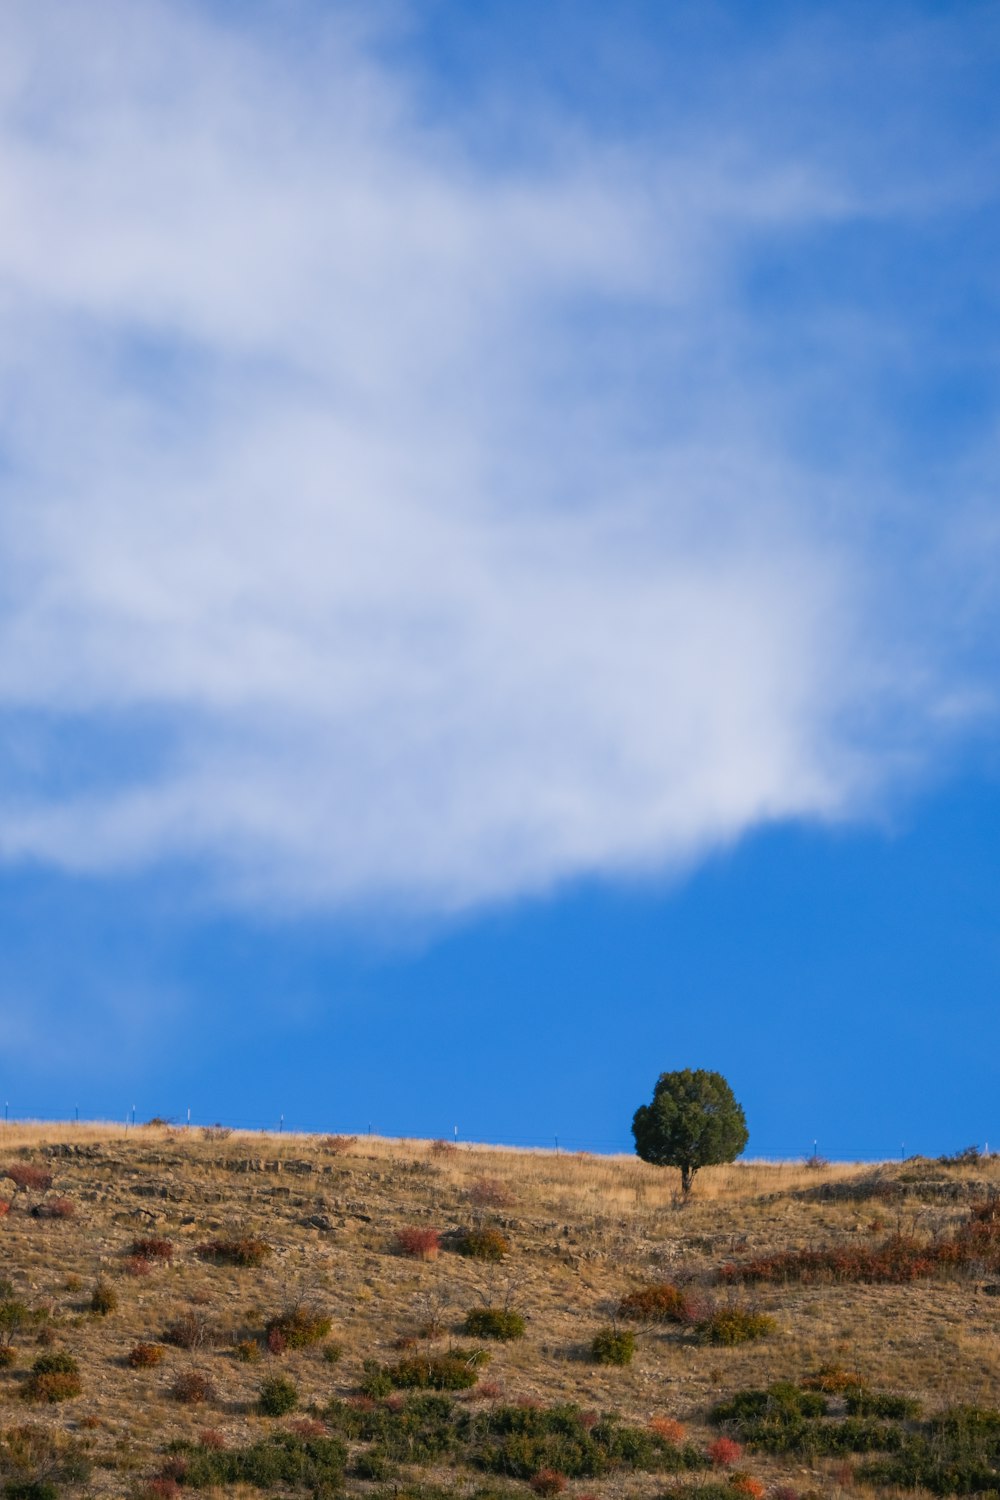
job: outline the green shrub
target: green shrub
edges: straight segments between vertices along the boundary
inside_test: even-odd
[[[481,1411],[441,1393],[412,1395],[397,1407],[384,1403],[363,1407],[335,1399],[324,1413],[330,1426],[347,1440],[372,1444],[374,1451],[395,1463],[439,1464],[449,1460],[463,1462],[488,1473],[525,1481],[547,1467],[574,1478],[596,1477],[616,1467],[651,1472],[678,1473],[707,1466],[705,1458],[693,1444],[680,1445],[645,1428],[626,1426],[607,1415],[596,1422],[573,1405],[544,1408],[503,1405]]]
[[[247,1447],[221,1449],[207,1444],[173,1443],[170,1451],[183,1464],[184,1484],[196,1489],[219,1488],[243,1484],[265,1489],[298,1490],[309,1492],[317,1500],[324,1500],[337,1494],[341,1489],[346,1458],[345,1446],[337,1438],[302,1435],[290,1432],[278,1432]]]
[[[238,1342],[235,1347],[235,1356],[239,1362],[249,1364],[258,1364],[262,1358],[262,1353],[260,1345],[256,1340],[251,1339]]]
[[[13,1426],[0,1433],[0,1474],[5,1482],[3,1492],[5,1497],[18,1497],[22,1500],[35,1500],[58,1491],[61,1484],[82,1485],[90,1478],[92,1466],[82,1446],[64,1433],[34,1424]]]
[[[631,1362],[635,1351],[635,1335],[629,1330],[618,1330],[609,1326],[599,1330],[592,1340],[591,1347],[591,1357],[596,1363],[620,1366],[626,1366]]]
[[[322,1357],[325,1363],[332,1365],[339,1363],[343,1356],[343,1346],[336,1342],[329,1342],[324,1347],[322,1351]]]
[[[283,1416],[295,1408],[299,1399],[298,1388],[292,1380],[282,1376],[273,1376],[264,1381],[260,1389],[257,1406],[262,1415],[274,1417]]]
[[[396,1465],[385,1455],[378,1452],[368,1452],[358,1456],[354,1463],[353,1472],[359,1478],[372,1481],[384,1482],[392,1478],[396,1471]]]
[[[55,1351],[39,1356],[34,1362],[21,1392],[24,1400],[54,1403],[80,1395],[82,1388],[78,1365],[74,1357],[64,1351]]]
[[[528,1480],[540,1470],[550,1468],[571,1478],[595,1478],[615,1467],[644,1471],[676,1473],[705,1466],[706,1460],[694,1445],[677,1446],[645,1428],[626,1426],[608,1414],[593,1425],[574,1405],[545,1408],[503,1406],[470,1419],[466,1437],[472,1464],[493,1473]]]
[[[262,1240],[248,1237],[233,1239],[222,1239],[206,1242],[198,1246],[196,1252],[202,1259],[219,1264],[227,1264],[242,1267],[257,1267],[273,1253],[271,1247]]]
[[[686,1321],[684,1293],[673,1283],[658,1283],[653,1285],[633,1291],[622,1298],[618,1307],[618,1315],[626,1319],[650,1323],[680,1323]]]
[[[814,1418],[826,1415],[828,1404],[821,1393],[801,1389],[790,1382],[776,1382],[766,1389],[750,1389],[739,1392],[730,1399],[715,1406],[710,1415],[714,1423],[733,1421],[745,1425],[765,1420],[783,1425],[801,1418]]]
[[[492,1262],[499,1262],[506,1256],[510,1248],[507,1240],[496,1228],[487,1228],[467,1230],[458,1243],[458,1248],[462,1254],[477,1259]]]
[[[526,1329],[524,1316],[515,1311],[505,1308],[484,1307],[470,1310],[464,1321],[463,1332],[469,1336],[490,1338],[502,1341],[512,1341],[524,1337]]]
[[[0,1304],[0,1346],[8,1346],[18,1334],[32,1324],[35,1316],[25,1302],[8,1296]]]
[[[878,1417],[899,1420],[911,1420],[920,1416],[921,1404],[918,1400],[897,1395],[874,1392],[860,1386],[845,1392],[846,1411],[853,1416]]]
[[[721,1345],[731,1346],[769,1336],[777,1331],[777,1323],[771,1316],[740,1307],[732,1306],[718,1309],[708,1318],[698,1323],[696,1329],[701,1339],[706,1342]]]
[[[294,1349],[308,1346],[323,1340],[331,1330],[331,1319],[319,1314],[305,1305],[298,1304],[283,1312],[268,1323],[265,1331],[270,1344],[273,1335],[277,1335],[286,1347]]]
[[[862,1482],[909,1489],[922,1488],[940,1496],[981,1493],[990,1495],[1000,1492],[1000,1410],[956,1406],[922,1423],[918,1431],[904,1433],[892,1455],[869,1460],[858,1468],[857,1476]]]
[[[385,1395],[392,1389],[415,1389],[454,1390],[471,1388],[477,1381],[479,1368],[488,1362],[489,1356],[484,1350],[464,1350],[456,1349],[440,1355],[411,1355],[393,1364],[380,1366],[374,1361],[365,1364],[366,1379],[362,1387],[364,1393],[372,1396]]]

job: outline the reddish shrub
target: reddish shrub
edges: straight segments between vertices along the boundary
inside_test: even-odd
[[[24,1400],[53,1403],[72,1398],[81,1394],[82,1387],[76,1360],[65,1351],[58,1351],[38,1357],[34,1363],[20,1393]]]
[[[171,1390],[172,1398],[182,1404],[201,1404],[214,1399],[215,1394],[212,1382],[205,1376],[198,1372],[191,1371],[179,1375]]]
[[[503,1393],[502,1388],[497,1382],[483,1382],[469,1395],[476,1399],[493,1400],[500,1399]]]
[[[203,1447],[218,1450],[226,1449],[226,1442],[222,1433],[217,1428],[210,1428],[199,1432],[198,1443]]]
[[[324,1437],[328,1435],[328,1429],[323,1422],[310,1418],[303,1418],[292,1422],[289,1429],[304,1439],[311,1439]]]
[[[397,1253],[424,1261],[437,1259],[440,1247],[440,1235],[437,1229],[411,1226],[400,1229],[396,1232],[394,1243]]]
[[[722,1282],[765,1282],[902,1284],[980,1266],[992,1273],[1000,1272],[1000,1208],[996,1199],[989,1199],[975,1206],[953,1237],[922,1242],[913,1237],[895,1233],[879,1245],[847,1244],[818,1249],[782,1251],[746,1262],[722,1266],[719,1275]]]
[[[149,1500],[177,1500],[181,1493],[180,1485],[176,1479],[165,1474],[149,1481],[145,1487],[145,1494]]]
[[[135,1278],[140,1278],[150,1275],[153,1269],[152,1262],[140,1256],[130,1256],[125,1259],[123,1268],[126,1275]]]
[[[531,1487],[537,1495],[544,1497],[551,1497],[561,1493],[566,1487],[567,1481],[564,1475],[551,1468],[544,1468],[539,1470],[531,1477],[530,1482]]]
[[[457,1144],[443,1139],[433,1141],[430,1148],[433,1155],[449,1155],[457,1152]]]
[[[155,1260],[168,1262],[172,1260],[174,1253],[173,1243],[168,1239],[156,1237],[136,1238],[132,1244],[130,1255],[148,1260]]]
[[[0,1219],[10,1211],[10,1203],[8,1200],[0,1199]]]
[[[738,1462],[743,1455],[742,1446],[734,1440],[726,1437],[720,1437],[708,1446],[706,1452],[712,1464],[718,1467],[729,1467]]]
[[[759,1480],[746,1473],[739,1473],[731,1475],[730,1484],[736,1493],[750,1497],[750,1500],[761,1500],[766,1493],[766,1485]]]
[[[672,1444],[678,1444],[684,1439],[686,1430],[683,1424],[673,1419],[662,1417],[655,1417],[649,1420],[649,1428],[655,1435]]]
[[[474,1206],[482,1208],[491,1207],[496,1208],[509,1206],[514,1200],[513,1195],[508,1187],[501,1179],[492,1177],[482,1177],[473,1182],[467,1190],[466,1197]]]
[[[328,1152],[337,1155],[348,1153],[357,1143],[357,1136],[332,1135],[324,1138],[321,1144]]]
[[[31,1163],[15,1163],[0,1170],[0,1176],[13,1181],[20,1190],[46,1192],[52,1187],[53,1173],[47,1169]]]
[[[40,1219],[62,1220],[74,1217],[76,1213],[76,1207],[72,1200],[65,1197],[47,1198],[33,1206],[31,1212],[33,1217]]]
[[[274,1355],[279,1356],[285,1352],[288,1346],[286,1338],[278,1327],[270,1327],[266,1334],[266,1345],[269,1352]]]
[[[685,1321],[685,1296],[674,1283],[658,1283],[632,1292],[623,1297],[619,1303],[618,1314],[621,1318],[651,1323],[681,1323]]]
[[[161,1346],[152,1343],[140,1342],[134,1346],[126,1357],[128,1365],[135,1369],[151,1368],[160,1364],[164,1357],[164,1351]]]

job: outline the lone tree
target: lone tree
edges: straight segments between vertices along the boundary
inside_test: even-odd
[[[723,1076],[713,1071],[685,1069],[661,1074],[654,1088],[652,1103],[637,1108],[632,1125],[636,1151],[640,1158],[655,1165],[679,1167],[684,1196],[689,1193],[695,1172],[699,1167],[733,1161],[747,1145],[748,1132],[744,1113]]]

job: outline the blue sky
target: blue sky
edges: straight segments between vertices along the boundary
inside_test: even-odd
[[[998,770],[998,200],[1000,18],[994,6],[519,3],[364,5],[98,0],[84,12],[38,0],[5,16],[0,110],[0,1085],[13,1113],[158,1114],[406,1134],[627,1148],[631,1114],[663,1069],[695,1064],[725,1071],[748,1110],[752,1152],[878,1155],[996,1141]]]

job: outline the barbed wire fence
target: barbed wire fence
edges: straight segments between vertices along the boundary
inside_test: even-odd
[[[99,1110],[82,1110],[78,1104],[64,1111],[38,1110],[8,1099],[4,1100],[1,1126],[71,1126],[119,1130],[125,1135],[154,1123],[180,1129],[207,1129],[280,1136],[316,1136],[339,1135],[394,1141],[438,1140],[473,1149],[506,1149],[558,1154],[632,1157],[633,1151],[628,1138],[585,1137],[567,1133],[521,1135],[504,1133],[501,1138],[466,1137],[455,1124],[424,1135],[402,1135],[379,1129],[377,1120],[346,1123],[279,1112],[267,1119],[235,1116],[223,1119],[196,1117],[189,1108],[174,1116],[148,1115],[134,1103],[115,1115]],[[862,1152],[833,1143],[828,1147],[816,1136],[793,1148],[747,1156],[746,1160],[787,1163],[824,1160],[871,1163],[905,1160],[912,1153],[905,1142],[882,1150]],[[963,1149],[990,1156],[988,1140]]]

